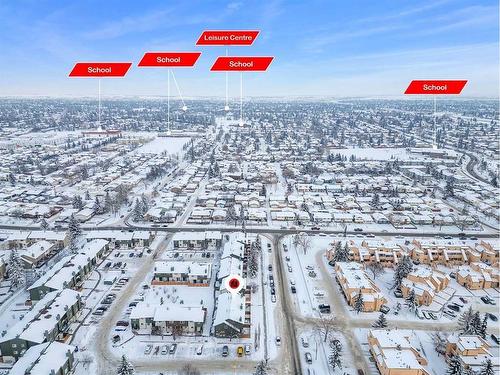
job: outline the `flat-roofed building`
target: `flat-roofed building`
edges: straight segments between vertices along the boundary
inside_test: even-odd
[[[370,350],[378,369],[382,375],[430,375],[425,367],[428,363],[427,359],[422,355],[420,349],[421,345],[418,339],[412,331],[408,330],[390,329],[391,330],[381,329],[371,329],[368,334],[368,342]]]

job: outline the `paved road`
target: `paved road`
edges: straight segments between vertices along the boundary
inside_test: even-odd
[[[373,230],[365,229],[361,232],[350,230],[345,231],[341,228],[331,228],[325,227],[318,230],[312,230],[308,228],[289,228],[285,229],[279,228],[271,228],[263,226],[261,227],[246,227],[246,232],[251,233],[278,235],[287,235],[302,232],[314,235],[321,233],[331,235],[363,235],[386,236],[425,237],[450,236],[456,238],[460,237],[458,233],[449,233],[428,228],[413,231],[411,230],[392,230],[388,231],[382,230]],[[142,230],[146,230],[154,232],[164,232],[168,233],[185,232],[198,232],[211,231],[230,232],[241,231],[241,227],[205,225],[164,226],[158,227],[151,225],[137,226],[139,225],[119,225],[121,226],[81,227],[82,231],[109,230],[121,230],[125,231]],[[464,234],[468,237],[487,238],[498,239],[498,232],[494,233],[488,232],[469,232],[465,231]],[[25,226],[0,224],[0,229],[11,230],[38,230],[41,228],[36,225]],[[58,231],[66,231],[66,228],[52,229]]]

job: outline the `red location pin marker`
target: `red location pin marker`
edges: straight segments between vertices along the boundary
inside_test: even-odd
[[[225,283],[225,287],[230,293],[235,294],[237,293],[244,287],[244,283],[242,278],[238,275],[231,275],[226,278]]]

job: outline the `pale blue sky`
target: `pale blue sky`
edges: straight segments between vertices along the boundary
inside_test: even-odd
[[[102,80],[103,95],[166,95],[167,71],[160,69],[139,69],[136,65],[145,51],[203,51],[196,68],[176,70],[176,76],[184,96],[224,96],[224,74],[208,72],[215,56],[226,54],[223,47],[196,48],[195,42],[203,29],[260,29],[261,33],[252,47],[230,47],[230,54],[275,56],[275,60],[267,73],[244,74],[244,94],[255,96],[399,96],[411,79],[468,79],[469,83],[464,91],[465,96],[498,96],[499,76],[499,10],[497,1],[448,0],[290,1],[269,0],[265,1],[88,1],[0,0],[0,95],[94,96],[98,82],[87,79],[69,79],[67,75],[75,61],[132,61],[134,65],[126,78]],[[239,95],[239,76],[230,74],[230,95]]]

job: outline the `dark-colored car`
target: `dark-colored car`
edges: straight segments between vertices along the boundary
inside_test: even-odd
[[[498,322],[498,319],[496,315],[489,313],[488,314],[489,319],[496,322],[497,320]]]
[[[295,294],[296,292],[296,287],[295,286],[291,286],[291,292]]]
[[[491,336],[491,338],[497,345],[500,344],[500,340],[495,334],[491,334],[490,338]]]
[[[229,353],[229,349],[227,345],[224,345],[222,349],[222,355],[223,357],[227,357]]]
[[[331,312],[331,308],[330,305],[326,304],[320,304],[318,307],[321,313],[329,313]]]

